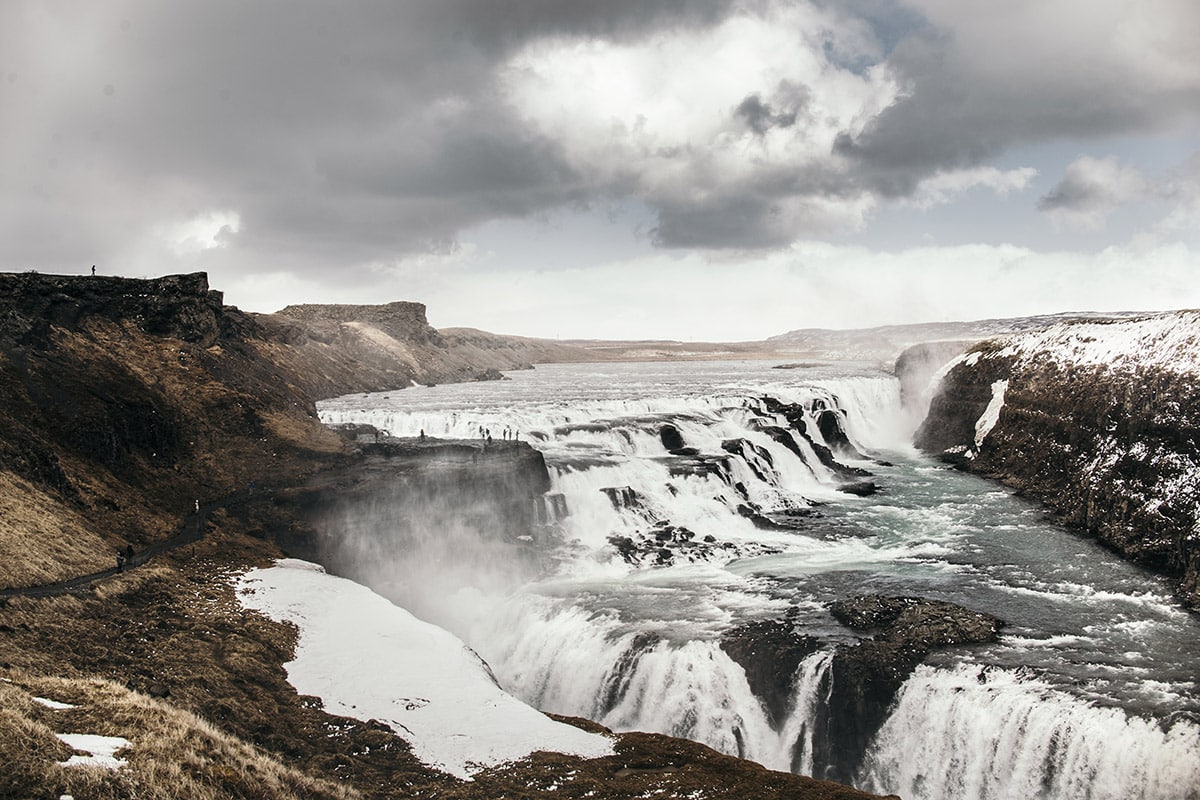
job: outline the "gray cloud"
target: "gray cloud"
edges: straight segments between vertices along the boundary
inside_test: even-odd
[[[1019,3],[992,6],[983,10],[969,4],[948,4],[932,0],[910,0],[910,5],[931,14],[927,24],[896,43],[886,62],[904,81],[907,95],[877,117],[860,134],[839,136],[835,152],[855,160],[862,183],[886,196],[908,196],[920,180],[940,170],[978,166],[1011,147],[1066,138],[1088,140],[1114,136],[1169,131],[1200,120],[1200,56],[1191,44],[1200,36],[1200,7],[1188,0],[1164,0],[1137,6],[1115,2]]]
[[[798,114],[796,110],[776,112],[756,94],[750,94],[734,109],[734,115],[742,119],[748,127],[760,137],[773,127],[788,128],[795,124]]]
[[[602,148],[610,163],[581,163],[562,138],[537,127],[508,100],[498,70],[530,43],[555,37],[580,42],[632,42],[712,29],[733,13],[761,13],[769,1],[618,0],[602,3],[537,0],[326,3],[288,2],[160,4],[143,0],[16,2],[0,5],[0,260],[6,268],[59,268],[128,256],[161,225],[218,210],[236,212],[241,228],[225,237],[228,261],[248,270],[284,269],[310,275],[452,245],[458,232],[477,224],[632,194],[659,219],[652,240],[662,246],[717,248],[771,247],[857,221],[875,198],[911,196],[922,179],[943,170],[978,165],[1016,143],[1157,129],[1194,116],[1200,102],[1197,81],[1186,78],[1190,49],[1176,50],[1199,14],[1185,0],[1173,5],[1177,29],[1160,50],[1161,69],[1125,74],[1123,60],[1083,49],[1100,40],[1078,37],[1056,52],[1038,42],[1011,56],[1034,65],[1009,77],[991,51],[973,52],[971,37],[981,35],[965,14],[913,3],[819,0],[827,29],[812,33],[814,54],[861,77],[876,68],[889,70],[904,83],[905,94],[861,130],[846,131],[817,163],[783,163],[773,153],[809,145],[827,110],[814,106],[812,88],[788,81],[740,87],[732,102],[716,110],[734,134],[791,137],[771,150],[748,152],[745,173],[731,176],[678,141],[660,146],[647,161],[686,185],[660,186]]]

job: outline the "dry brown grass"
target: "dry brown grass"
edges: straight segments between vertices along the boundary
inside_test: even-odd
[[[51,582],[101,570],[113,566],[112,550],[105,540],[90,529],[77,510],[8,471],[0,471],[0,587],[27,586]]]
[[[351,800],[360,794],[335,782],[312,777],[280,762],[277,758],[218,729],[194,715],[105,680],[49,677],[17,673],[10,682],[0,686],[0,760],[7,765],[6,776],[0,779],[0,790],[5,796],[54,797],[64,793],[101,800],[121,798],[196,798],[200,800],[239,798],[311,797]],[[129,763],[118,770],[58,765],[71,751],[53,735],[63,732],[125,737],[132,745],[118,755]],[[77,705],[75,709],[53,710],[33,702],[34,695]]]
[[[306,417],[298,417],[294,414],[284,414],[273,412],[263,412],[262,417],[267,428],[273,435],[297,448],[302,447],[310,451],[331,454],[341,452],[344,446],[342,440],[334,433],[317,421]]]

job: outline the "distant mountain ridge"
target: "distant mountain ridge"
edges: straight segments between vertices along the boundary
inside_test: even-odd
[[[964,321],[905,324],[846,330],[813,328],[798,329],[767,338],[764,344],[782,351],[798,350],[809,357],[833,360],[892,361],[905,349],[916,344],[937,341],[958,341],[970,343],[1002,335],[1046,328],[1063,322],[1120,319],[1147,316],[1139,312],[1066,312],[1056,314]]]

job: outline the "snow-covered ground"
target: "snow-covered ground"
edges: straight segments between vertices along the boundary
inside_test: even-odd
[[[1182,311],[1117,322],[1066,323],[1052,326],[1042,331],[1018,333],[1005,338],[1005,347],[992,357],[1018,356],[1018,361],[1041,361],[1049,357],[1062,366],[1107,365],[1114,368],[1156,367],[1179,373],[1200,373],[1200,311]]]
[[[612,754],[612,739],[554,721],[501,690],[485,663],[457,637],[423,621],[359,584],[326,574],[318,565],[286,558],[270,568],[252,570],[238,579],[237,590],[243,605],[276,620],[293,622],[300,629],[295,659],[286,665],[290,682],[300,693],[319,696],[330,713],[385,723],[410,743],[414,754],[426,764],[462,778],[487,767],[524,758],[536,751],[554,751],[592,758]]]

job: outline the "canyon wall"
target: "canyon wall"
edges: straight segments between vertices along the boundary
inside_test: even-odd
[[[1121,321],[1074,323],[983,342],[950,364],[915,439],[917,446],[965,469],[995,479],[1052,509],[1066,524],[1086,532],[1130,560],[1178,579],[1179,594],[1193,607],[1200,606],[1200,311],[1187,311]]]

